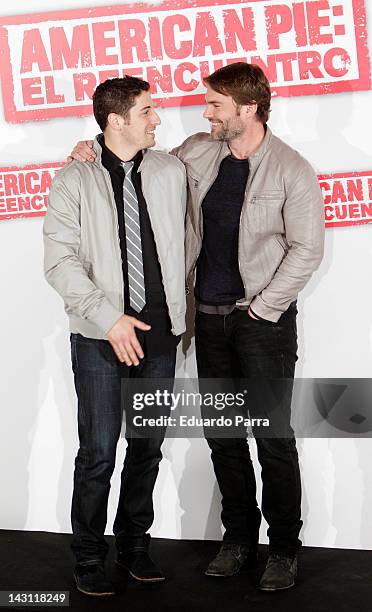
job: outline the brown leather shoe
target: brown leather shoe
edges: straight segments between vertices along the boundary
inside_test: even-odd
[[[274,591],[287,589],[293,587],[295,584],[295,578],[297,574],[297,556],[289,557],[279,553],[275,554],[271,554],[268,559],[265,571],[261,579],[259,586],[260,589],[266,591]]]
[[[245,563],[255,567],[257,560],[257,549],[244,545],[229,543],[223,543],[216,557],[211,561],[204,575],[216,577],[229,577],[239,572],[239,571]]]

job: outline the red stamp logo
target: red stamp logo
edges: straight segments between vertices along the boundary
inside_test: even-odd
[[[62,163],[50,163],[48,164],[34,165],[26,166],[22,168],[13,167],[7,168],[0,168],[0,220],[5,219],[13,219],[19,217],[32,217],[45,215],[47,204],[47,198],[52,180],[56,173],[64,164]]]
[[[297,96],[369,89],[371,85],[367,45],[366,20],[363,0],[192,0],[169,0],[157,6],[141,4],[65,11],[0,18],[0,61],[5,116],[7,121],[18,122],[71,115],[87,115],[92,113],[91,98],[96,85],[108,78],[132,74],[149,81],[155,99],[165,106],[204,104],[204,77],[225,64],[240,61],[260,64],[269,79],[275,96]]]
[[[52,180],[56,173],[65,164],[61,162],[27,166],[20,168],[15,167],[5,168],[0,168],[0,220],[25,217],[44,216],[47,208],[47,198]],[[323,195],[326,227],[360,225],[372,222],[372,171],[318,175],[319,182]]]
[[[341,173],[326,175],[322,175],[318,177],[324,200],[325,222],[326,227],[346,226],[367,224],[372,222],[372,171],[361,172]]]

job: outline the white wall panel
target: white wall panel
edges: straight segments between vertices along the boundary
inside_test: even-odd
[[[0,387],[1,425],[0,454],[0,528],[59,531],[68,532],[74,456],[77,448],[76,403],[69,357],[68,328],[61,301],[44,280],[42,270],[42,218],[0,221],[0,274],[1,316]],[[372,284],[371,279],[372,225],[327,229],[324,262],[300,296],[299,331],[300,355],[296,375],[303,377],[370,377],[372,372]],[[372,445],[370,439],[310,439],[298,441],[302,469],[304,526],[302,536],[306,545],[354,548],[372,548]],[[326,95],[273,99],[270,126],[275,133],[301,152],[320,173],[372,170],[372,124],[370,120],[372,93],[368,91]],[[156,517],[152,532],[154,536],[177,538],[221,538],[219,497],[206,443],[194,440],[167,440],[155,495]],[[94,119],[69,117],[14,125],[5,122],[0,103],[0,166],[22,165],[63,160],[77,140],[91,137],[98,131]],[[158,130],[157,143],[165,149],[176,145],[192,132],[209,129],[202,117],[202,106],[160,109],[162,124]],[[51,8],[46,0],[19,1],[11,5],[0,2],[0,15],[44,12]],[[185,353],[179,348],[177,376],[196,376],[193,342]],[[110,501],[108,533],[111,529],[119,487],[119,464],[124,454],[124,443],[121,439]],[[53,10],[76,8],[75,0],[53,3]],[[367,28],[372,31],[372,1],[366,0]],[[105,2],[79,0],[79,7],[102,6]],[[258,479],[259,472],[254,445],[251,441]],[[121,4],[113,0],[106,5]],[[266,540],[263,526],[262,541]]]

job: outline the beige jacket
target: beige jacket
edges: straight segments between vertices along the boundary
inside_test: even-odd
[[[122,315],[124,310],[123,300],[124,292],[121,255],[118,231],[117,211],[109,173],[101,163],[101,148],[96,139],[94,145],[97,156],[94,163],[72,162],[60,170],[54,179],[49,196],[49,204],[44,223],[45,278],[63,298],[70,323],[70,331],[90,338],[105,339],[106,334]],[[186,179],[183,165],[174,157],[160,151],[146,150],[139,168],[143,193],[146,201],[157,250],[173,334],[178,335],[185,331],[185,317],[184,220],[186,204]]]
[[[245,288],[245,299],[239,301],[239,305],[250,305],[258,316],[276,322],[305,285],[322,260],[324,244],[324,208],[318,180],[311,166],[301,155],[272,134],[268,127],[265,137],[257,152],[249,159],[250,170],[240,219],[239,240],[239,265],[241,277]],[[192,285],[192,274],[201,249],[203,235],[202,202],[207,192],[217,176],[221,161],[231,153],[225,142],[213,141],[207,133],[199,133],[190,137],[179,147],[171,151],[185,164],[188,181],[188,193],[186,235],[186,273],[188,281]]]

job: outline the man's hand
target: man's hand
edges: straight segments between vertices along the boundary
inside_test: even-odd
[[[85,162],[87,161],[92,162],[96,159],[96,154],[93,148],[93,140],[87,140],[83,141],[79,141],[75,146],[72,151],[70,155],[67,159],[67,163],[75,159],[79,161]]]
[[[124,314],[107,333],[107,337],[117,356],[120,362],[125,362],[126,366],[139,365],[139,358],[143,358],[144,354],[141,346],[136,337],[135,328],[147,331],[151,329],[151,326],[133,317]]]

